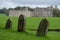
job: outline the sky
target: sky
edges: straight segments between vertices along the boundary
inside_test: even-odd
[[[0,8],[5,8],[3,7],[8,8],[13,8],[17,6],[27,6],[32,8],[37,7],[47,7],[53,5],[54,6],[55,5],[59,6],[57,7],[60,8],[60,0],[0,0]]]

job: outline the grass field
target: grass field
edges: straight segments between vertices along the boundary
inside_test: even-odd
[[[26,17],[26,29],[27,27],[26,32],[22,33],[23,32],[17,32],[17,29],[18,17],[8,17],[2,14],[0,14],[0,40],[60,40],[60,32],[51,32],[51,31],[47,33],[47,37],[36,37],[36,31],[27,30],[29,29],[27,28],[32,29],[37,29],[40,22],[43,18],[39,17]],[[48,20],[50,25],[49,26],[50,29],[53,29],[60,28],[60,17],[55,17],[51,18],[53,17],[48,17],[47,20]],[[12,29],[8,30],[5,29],[5,25],[8,18],[10,18],[12,21]]]

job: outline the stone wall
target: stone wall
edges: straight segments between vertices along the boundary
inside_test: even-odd
[[[53,15],[53,8],[52,7],[48,7],[46,8],[35,8],[34,11],[34,16],[39,17],[52,17]]]
[[[52,17],[53,15],[53,7],[51,6],[52,7],[42,8],[34,8],[33,11],[29,11],[28,8],[25,8],[25,10],[9,10],[9,16],[18,16],[22,14],[26,16],[27,17]]]
[[[9,10],[9,16],[18,16],[19,18],[19,15],[23,14],[24,16],[31,17],[32,16],[32,12],[24,10]]]

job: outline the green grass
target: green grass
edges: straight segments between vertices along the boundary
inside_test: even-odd
[[[22,33],[24,32],[17,32],[17,28],[18,24],[17,26],[18,22],[18,17],[8,17],[2,14],[0,14],[0,40],[60,40],[60,32],[49,32],[47,33],[47,37],[36,37],[36,31],[33,31],[26,29],[26,32]],[[39,17],[26,17],[26,28],[33,29],[37,29],[40,22],[43,18]],[[49,28],[51,29],[60,28],[60,17],[47,17],[47,19],[49,22]],[[10,18],[12,21],[12,29],[9,30],[5,29],[5,25],[8,18]]]

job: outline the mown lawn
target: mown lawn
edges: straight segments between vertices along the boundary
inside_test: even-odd
[[[0,40],[60,40],[60,32],[51,32],[51,31],[47,33],[47,37],[36,37],[36,31],[27,30],[30,29],[37,29],[40,22],[43,18],[39,17],[26,17],[26,32],[22,33],[23,32],[17,32],[18,18],[19,17],[10,17],[0,14]],[[48,17],[47,20],[48,20],[50,25],[49,26],[50,29],[53,29],[60,28],[60,17]],[[8,18],[10,18],[12,21],[12,29],[9,30],[5,29],[5,25]]]

